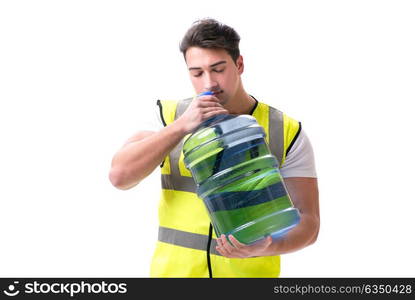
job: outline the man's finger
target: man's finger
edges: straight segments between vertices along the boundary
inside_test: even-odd
[[[228,242],[226,237],[223,233],[221,236],[221,240],[223,248],[230,253],[232,253],[233,252],[235,248]]]
[[[220,108],[224,107],[218,102],[212,101],[204,101],[199,103],[199,107],[205,108],[210,107],[222,107]]]
[[[221,238],[219,238],[221,237],[217,238],[217,244],[218,246],[216,248],[220,254],[222,254],[224,256],[229,256],[230,254],[227,248],[225,247],[223,242]]]
[[[262,240],[259,244],[261,247],[265,248],[272,244],[272,237],[270,236],[268,236]]]
[[[218,246],[216,246],[216,248],[217,252],[221,254],[221,255],[226,257],[227,255],[228,254],[224,253],[222,249]]]
[[[239,242],[233,235],[230,235],[228,236],[230,241],[231,241],[233,246],[236,248],[238,248],[238,249],[243,247],[247,245],[244,244]]]
[[[220,101],[217,97],[209,95],[205,95],[207,96],[202,96],[197,98],[198,101],[200,102],[204,102],[209,101],[218,102]]]
[[[200,110],[202,114],[206,114],[212,112],[218,111],[222,111],[225,110],[221,107],[216,107],[217,106],[213,107],[209,107],[201,108]]]

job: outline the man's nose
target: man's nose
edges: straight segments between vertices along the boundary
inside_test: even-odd
[[[204,85],[204,89],[207,91],[214,91],[218,89],[219,87],[218,83],[208,72],[205,77]]]

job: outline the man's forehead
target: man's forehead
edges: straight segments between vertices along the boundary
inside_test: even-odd
[[[208,49],[196,47],[190,47],[186,52],[186,61],[188,68],[204,68],[211,67],[217,64],[226,64],[231,58],[229,54],[225,50],[221,49]]]

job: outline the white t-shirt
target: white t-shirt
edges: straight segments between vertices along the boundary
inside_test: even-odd
[[[315,166],[314,154],[312,146],[303,128],[302,128],[298,136],[290,150],[287,155],[284,163],[280,169],[280,172],[283,178],[294,177],[308,177],[317,178]],[[157,105],[154,111],[155,115],[153,119],[150,121],[143,122],[140,127],[140,130],[153,131],[158,131],[164,127],[164,126],[161,120],[159,108]]]

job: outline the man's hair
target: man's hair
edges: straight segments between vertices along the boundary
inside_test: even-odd
[[[240,38],[237,32],[232,28],[215,20],[215,19],[208,18],[196,21],[187,31],[180,44],[180,50],[185,58],[186,52],[189,48],[194,46],[197,47],[215,49],[224,49],[232,58],[235,63],[240,54],[239,49],[239,44]]]

